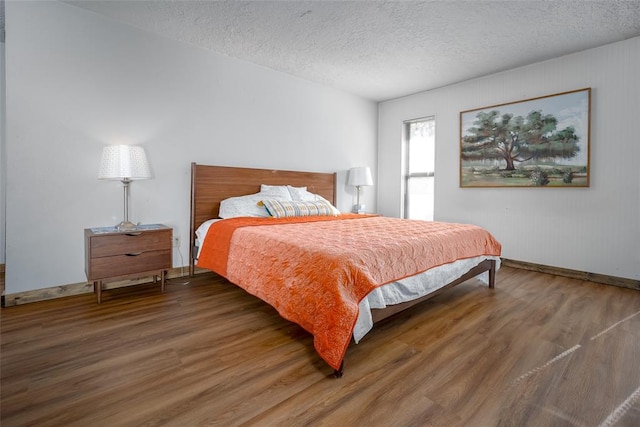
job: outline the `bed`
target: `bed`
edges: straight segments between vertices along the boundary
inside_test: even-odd
[[[194,274],[196,266],[214,271],[271,305],[285,318],[297,323],[313,335],[316,352],[333,368],[335,377],[343,376],[345,351],[351,341],[359,341],[378,322],[473,277],[483,277],[489,288],[494,288],[496,271],[499,267],[500,244],[485,230],[473,225],[403,220],[372,215],[341,214],[331,211],[325,215],[300,217],[286,214],[281,218],[251,218],[237,217],[219,220],[221,204],[228,214],[228,201],[242,196],[258,194],[259,203],[267,203],[266,210],[277,217],[277,206],[297,203],[302,207],[306,202],[269,201],[274,190],[300,189],[335,206],[336,174],[198,165],[193,163],[191,180],[190,274]],[[326,205],[313,202],[320,210]]]

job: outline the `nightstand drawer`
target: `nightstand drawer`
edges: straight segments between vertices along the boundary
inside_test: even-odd
[[[160,230],[158,231],[135,232],[95,236],[90,239],[90,252],[93,259],[97,258],[123,254],[123,248],[126,248],[126,253],[130,254],[135,253],[160,250],[171,250],[171,238],[172,230]]]
[[[171,267],[172,259],[171,249],[165,250],[141,252],[129,252],[123,255],[117,255],[90,259],[90,280],[98,280],[113,277],[114,275],[121,276],[129,275],[156,270],[164,270]]]

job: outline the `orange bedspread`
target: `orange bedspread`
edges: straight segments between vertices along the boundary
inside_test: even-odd
[[[350,340],[357,317],[359,302],[376,287],[461,259],[485,255],[500,256],[501,246],[486,230],[474,225],[406,220],[394,218],[351,215],[342,215],[337,217],[273,218],[235,218],[216,222],[210,227],[198,260],[198,266],[213,270],[273,306],[285,318],[297,323],[313,335],[316,351],[333,369],[339,369]]]

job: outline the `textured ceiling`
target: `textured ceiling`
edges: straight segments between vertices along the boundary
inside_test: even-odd
[[[169,1],[69,0],[65,2],[157,34],[333,87],[377,101],[391,99],[611,43],[640,35],[640,0],[620,1],[557,0],[545,1],[460,1]]]

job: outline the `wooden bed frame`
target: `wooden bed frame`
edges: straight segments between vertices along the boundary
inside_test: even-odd
[[[218,217],[220,202],[226,198],[251,194],[259,192],[261,184],[276,185],[291,185],[297,187],[306,186],[309,192],[321,195],[335,205],[336,201],[336,173],[318,173],[230,167],[191,164],[191,201],[190,244],[191,252],[189,263],[189,272],[192,276],[195,271],[195,232],[202,223],[210,219]],[[484,272],[489,271],[489,288],[494,288],[495,284],[496,262],[492,260],[485,260],[458,279],[448,284],[436,291],[415,300],[390,306],[384,309],[371,309],[374,323],[378,322],[408,308],[433,297],[443,291],[466,281]],[[334,376],[341,377],[343,372],[343,366],[334,372]]]

